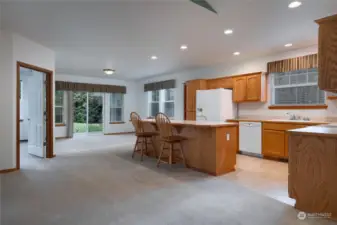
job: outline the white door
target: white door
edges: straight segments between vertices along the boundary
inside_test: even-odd
[[[45,138],[44,108],[44,74],[36,71],[32,71],[32,75],[28,79],[28,114],[29,121],[28,130],[28,153],[40,157],[45,157],[45,148],[44,144]]]

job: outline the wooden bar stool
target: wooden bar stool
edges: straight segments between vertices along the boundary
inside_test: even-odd
[[[140,116],[135,112],[131,112],[130,117],[130,119],[135,129],[135,134],[137,138],[135,143],[133,152],[132,157],[133,159],[136,152],[141,154],[141,161],[143,161],[143,157],[144,153],[148,154],[148,143],[149,145],[148,141],[149,139],[151,143],[153,147],[154,158],[155,157],[157,157],[155,146],[153,141],[153,137],[157,136],[159,132],[145,132],[144,130],[143,123]]]
[[[185,166],[186,167],[185,157],[183,151],[182,141],[186,140],[186,138],[178,135],[173,135],[172,129],[172,125],[169,118],[164,114],[162,113],[158,113],[155,118],[156,120],[156,124],[159,131],[160,139],[160,152],[157,163],[158,168],[160,163],[167,163],[171,166],[173,162],[183,161],[183,162]],[[180,152],[181,158],[174,158],[175,156],[174,151],[176,150],[180,150]],[[174,144],[179,144],[180,149],[174,149]],[[162,155],[165,151],[167,154],[167,156]],[[167,146],[167,148],[164,147]]]

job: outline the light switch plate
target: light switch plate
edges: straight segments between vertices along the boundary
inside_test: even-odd
[[[230,139],[230,134],[228,133],[227,132],[226,137],[227,141],[231,140]]]

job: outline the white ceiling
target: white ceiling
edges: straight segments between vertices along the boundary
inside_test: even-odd
[[[1,4],[2,28],[13,31],[55,50],[56,54],[56,71],[62,73],[92,76],[102,76],[102,69],[109,67],[116,69],[117,73],[113,76],[122,79],[137,79],[148,76],[168,73],[222,63],[231,63],[245,59],[288,50],[283,45],[290,42],[294,44],[293,49],[317,44],[317,26],[313,20],[329,15],[337,13],[337,0],[302,0],[303,4],[300,8],[290,10],[287,6],[290,0],[209,0],[209,3],[219,12],[218,16],[186,0],[107,0],[103,1],[75,0],[66,2],[61,0],[40,0],[37,4],[31,0],[0,0]],[[235,33],[231,36],[224,36],[223,31],[227,28],[233,28]],[[185,53],[179,50],[181,44],[187,44],[189,48]],[[158,60],[154,61],[149,59],[152,54],[158,55]],[[232,56],[233,51],[240,51],[241,55],[237,57]]]

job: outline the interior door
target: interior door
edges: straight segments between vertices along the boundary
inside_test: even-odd
[[[45,100],[44,91],[44,74],[36,71],[32,71],[32,75],[28,78],[28,103],[29,101],[28,110],[28,116],[29,120],[28,131],[28,153],[40,157],[45,157],[46,150],[44,145],[45,141],[46,134],[45,130],[44,107]]]

